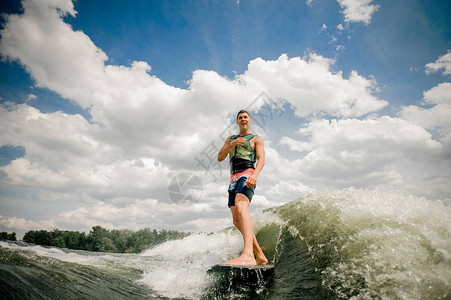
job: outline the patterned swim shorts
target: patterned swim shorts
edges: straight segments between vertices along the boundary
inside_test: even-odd
[[[246,181],[249,176],[254,172],[254,169],[247,169],[247,170],[237,173],[233,174],[231,177],[229,186],[228,191],[229,194],[228,207],[235,206],[235,202],[236,194],[240,193],[243,194],[251,201],[254,194],[255,188],[255,187],[248,188],[246,185]]]

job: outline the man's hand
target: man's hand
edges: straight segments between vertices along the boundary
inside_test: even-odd
[[[230,141],[231,137],[229,137],[225,142],[223,146],[220,150],[218,154],[217,160],[220,162],[224,160],[227,156],[232,148],[236,146],[244,146],[245,142],[246,144],[246,139],[242,137],[240,137],[231,142]]]
[[[238,146],[242,146],[246,143],[246,139],[242,137],[240,137],[236,139],[229,144],[232,147]]]
[[[255,187],[257,183],[258,175],[254,174],[252,174],[247,178],[246,183],[246,185],[248,188]]]

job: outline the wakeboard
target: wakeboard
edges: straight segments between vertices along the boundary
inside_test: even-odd
[[[265,265],[248,266],[240,265],[220,264],[216,264],[210,268],[207,272],[208,274],[217,275],[230,278],[241,279],[247,281],[258,281],[262,279],[267,279],[271,278],[274,274],[274,265],[269,264]]]
[[[275,266],[270,264],[262,265],[249,266],[243,265],[235,265],[227,264],[221,263],[223,264],[217,264],[211,267],[208,271],[209,272],[225,272],[230,271],[236,269],[236,270],[245,271],[245,272],[259,270],[264,271],[273,270]]]

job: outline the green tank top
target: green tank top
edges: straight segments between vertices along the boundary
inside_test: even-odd
[[[244,171],[245,170],[251,168],[255,169],[255,163],[257,159],[256,155],[256,151],[252,148],[250,140],[257,135],[254,134],[249,134],[242,137],[246,139],[246,143],[242,146],[236,146],[232,148],[229,152],[230,164],[230,173],[233,174]],[[230,139],[230,143],[241,136],[237,135],[234,135]]]

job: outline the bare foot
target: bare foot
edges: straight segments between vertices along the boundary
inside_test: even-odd
[[[240,257],[230,260],[224,264],[233,265],[239,265],[250,266],[254,266],[258,264],[253,256],[241,255]]]
[[[258,265],[267,265],[268,263],[268,261],[266,257],[265,256],[261,258],[257,258],[256,261]]]

